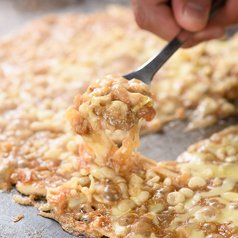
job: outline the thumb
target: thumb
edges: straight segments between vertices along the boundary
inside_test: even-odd
[[[178,24],[184,29],[194,32],[202,30],[207,24],[209,16],[211,5],[212,0],[172,0],[172,7],[175,18]]]

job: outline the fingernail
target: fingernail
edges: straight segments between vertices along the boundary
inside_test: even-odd
[[[200,21],[202,22],[207,21],[209,12],[209,10],[206,4],[205,2],[205,4],[201,2],[196,1],[189,1],[191,2],[187,2],[184,9],[184,16],[191,19],[192,20]]]

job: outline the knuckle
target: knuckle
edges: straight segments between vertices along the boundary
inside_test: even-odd
[[[133,9],[135,20],[138,26],[143,29],[146,29],[148,25],[147,12],[147,6],[142,3],[139,1],[137,2],[135,3],[137,4],[133,4]]]
[[[135,13],[135,19],[138,26],[143,29],[146,29],[148,24],[147,23],[146,17],[141,12],[137,13],[139,12]]]

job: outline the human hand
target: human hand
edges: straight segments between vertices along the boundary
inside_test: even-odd
[[[131,0],[137,24],[143,29],[150,31],[155,34],[168,41],[174,38],[181,28],[193,32],[198,32],[186,43],[185,47],[191,47],[203,41],[218,38],[224,35],[225,28],[238,23],[238,0],[227,0],[224,6],[208,21],[212,0],[136,0]]]

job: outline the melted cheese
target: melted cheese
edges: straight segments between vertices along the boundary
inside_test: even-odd
[[[178,215],[173,221],[170,226],[169,229],[172,230],[178,227],[179,227],[179,223],[183,223],[184,222],[190,218],[194,216],[194,215],[198,210],[202,208],[201,206],[195,206],[191,208],[187,213]]]
[[[182,223],[186,223],[186,229],[189,235],[189,238],[196,237],[205,237],[204,231],[199,231],[195,229],[190,229],[189,224],[203,223],[208,222],[216,222],[222,224],[228,224],[232,227],[238,226],[238,210],[236,210],[236,205],[235,205],[238,200],[238,194],[231,191],[234,187],[238,181],[237,177],[238,171],[238,164],[224,162],[224,163],[219,165],[208,163],[206,163],[206,154],[196,152],[188,153],[184,153],[182,158],[185,163],[178,164],[178,168],[182,169],[185,167],[189,168],[191,172],[191,177],[201,177],[206,180],[216,177],[219,178],[225,178],[221,185],[213,188],[207,192],[197,192],[191,197],[187,199],[184,203],[185,213],[179,215],[174,219],[169,228],[171,230],[175,230],[179,231],[180,227]],[[222,209],[220,208],[200,205],[200,201],[207,198],[213,198],[217,200],[222,204],[226,206]]]
[[[230,192],[224,192],[226,193],[221,193],[220,196],[225,199],[229,201],[238,201],[238,193]]]
[[[221,212],[216,220],[218,223],[222,224],[226,223],[231,222],[230,226],[235,227],[233,226],[238,226],[238,210],[236,210],[233,208],[232,207],[232,203],[228,201],[228,200],[221,197],[219,198],[215,198],[218,200],[222,203],[226,205],[227,206],[223,209],[221,209]]]
[[[190,238],[204,238],[205,236],[203,232],[204,231],[201,231],[193,230],[190,236]]]
[[[195,195],[185,201],[184,206],[187,210],[188,209],[195,205],[196,204],[201,200],[201,195],[199,194],[195,194]]]
[[[205,198],[206,197],[210,197],[220,195],[221,193],[225,193],[231,190],[235,185],[237,181],[237,179],[232,178],[228,178],[226,179],[225,179],[222,185],[218,187],[216,187],[209,191],[210,192],[205,192],[201,193],[201,197]]]
[[[206,179],[210,177],[220,177],[220,178],[224,177],[237,178],[238,170],[238,165],[233,163],[225,163],[221,165],[217,165],[211,164],[205,162],[206,156],[206,154],[198,153],[197,152],[193,153],[187,153],[189,152],[185,153],[183,158],[187,161],[189,161],[186,165],[190,170],[191,168],[192,176],[194,177],[198,176],[203,178]],[[183,162],[177,166],[180,168],[184,167],[184,166]],[[206,172],[209,169],[213,172],[208,175]]]

